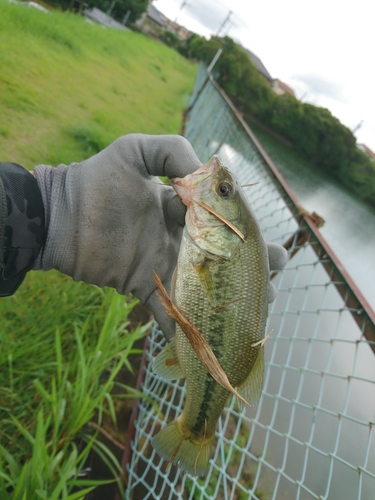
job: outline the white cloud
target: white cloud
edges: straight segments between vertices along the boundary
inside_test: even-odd
[[[337,101],[346,102],[345,97],[343,93],[344,84],[336,83],[318,75],[309,74],[292,75],[292,78],[296,83],[305,87],[305,92],[327,97]]]

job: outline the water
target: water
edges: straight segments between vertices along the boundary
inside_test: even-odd
[[[254,132],[304,208],[310,212],[315,211],[326,220],[321,232],[371,306],[375,309],[375,211],[354,197],[334,180],[316,169],[292,150],[253,126]],[[355,376],[370,380],[375,380],[374,354],[367,348],[362,350],[356,361],[353,356],[354,352],[350,344],[342,345],[333,353],[316,344],[308,355],[304,352],[308,347],[302,343],[293,346],[292,360],[288,342],[279,342],[266,357],[272,366],[282,366],[288,357],[288,365],[303,366],[304,359],[309,357],[309,366],[317,372],[326,370],[325,365],[328,355],[332,360],[330,370],[345,377],[356,362]],[[364,460],[360,453],[367,447],[368,432],[365,426],[361,425],[343,430],[335,417],[318,412],[316,425],[320,427],[314,437],[314,446],[328,453],[335,448],[335,441],[341,432],[345,439],[340,439],[341,456],[350,462],[359,464]],[[373,420],[375,408],[373,399],[374,391],[373,383],[358,383],[350,389],[345,380],[333,379],[324,388],[322,405],[335,411],[339,408],[346,408],[347,413],[364,422]],[[301,440],[308,441],[310,429],[309,412],[292,420],[290,404],[280,404],[276,411],[272,397],[280,391],[280,370],[271,367],[265,385],[265,392],[270,397],[264,397],[258,415],[259,420],[265,422],[272,421],[275,429],[284,434],[294,426],[295,436],[302,436]],[[306,373],[303,383],[292,375],[282,390],[282,397],[293,400],[300,389],[308,396],[309,404],[318,404],[321,379],[318,375]],[[328,498],[357,498],[356,473],[336,468]],[[311,462],[306,478],[306,485],[311,484],[312,490],[325,496],[325,481],[329,468],[329,459],[318,456]],[[304,458],[302,447],[296,446],[285,469],[293,477],[298,477]],[[282,463],[284,451],[275,438],[271,438],[267,453],[272,455],[275,462]],[[370,481],[363,484],[361,500],[375,500],[374,484]],[[345,319],[345,329],[339,334],[350,339],[356,330],[352,318]],[[295,498],[295,492],[288,481],[279,489],[286,498]],[[328,317],[326,322],[320,321],[319,327],[322,337],[329,336],[332,329]],[[292,319],[288,318],[280,332],[279,340],[293,330]],[[252,445],[261,453],[264,446],[264,436],[257,434]],[[313,326],[305,322],[301,327],[306,338],[315,334],[308,328]],[[375,445],[370,447],[369,462],[375,465]],[[271,478],[267,473],[264,479],[266,485]],[[274,327],[281,329],[276,320]],[[333,308],[334,297],[329,301]],[[347,397],[351,391],[349,404]]]
[[[256,456],[262,456],[292,480],[280,478],[268,467],[263,467],[261,484],[271,499],[294,498],[305,500],[312,498],[305,490],[298,491],[297,481],[303,478],[304,486],[324,498],[349,500],[356,498],[373,500],[374,480],[364,474],[360,496],[357,470],[340,462],[359,465],[364,464],[366,452],[368,470],[375,470],[375,444],[372,440],[367,423],[373,420],[375,412],[375,371],[374,354],[365,343],[354,349],[359,331],[349,311],[341,312],[342,300],[335,287],[324,289],[327,278],[323,267],[309,265],[317,260],[311,247],[304,247],[282,275],[277,300],[271,305],[267,331],[274,329],[276,335],[266,344],[266,359],[268,367],[264,383],[263,396],[256,410],[249,412],[254,420],[251,447]],[[326,175],[322,175],[288,148],[284,148],[263,134],[262,141],[272,158],[305,209],[319,213],[326,221],[323,234],[368,300],[372,301],[374,267],[369,254],[374,250],[373,242],[375,215],[372,210],[354,198]],[[259,180],[260,184],[249,198],[262,226],[266,240],[285,241],[286,235],[282,236],[275,212],[277,202],[261,171],[257,169],[255,157],[246,159],[234,149],[229,141],[222,143],[214,141],[211,146],[232,169],[243,183]],[[305,309],[320,312],[314,315],[294,313]],[[304,291],[307,283],[317,285]],[[332,461],[330,454],[337,454],[339,458]],[[295,230],[287,224],[284,231]],[[328,470],[331,475],[327,484]]]
[[[295,152],[258,128],[252,125],[253,130],[278,169],[294,192],[302,206],[310,212],[314,211],[325,219],[325,224],[320,231],[336,254],[351,277],[373,309],[375,309],[375,210],[359,200],[332,178],[305,161]]]

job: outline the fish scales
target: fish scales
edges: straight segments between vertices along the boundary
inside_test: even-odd
[[[190,251],[194,250],[194,244],[184,235],[182,252],[178,264],[175,300],[181,310],[193,325],[194,324],[207,340],[230,381],[232,386],[237,387],[243,383],[249,374],[249,366],[253,365],[259,350],[251,346],[264,336],[264,325],[267,309],[263,307],[263,318],[254,321],[254,307],[249,307],[249,303],[256,303],[268,287],[268,273],[259,273],[259,262],[265,254],[262,248],[246,242],[239,249],[235,257],[229,261],[221,261],[213,263],[211,269],[215,289],[219,289],[218,304],[230,304],[214,311],[202,287],[197,273],[186,272],[191,266]],[[176,338],[176,350],[182,370],[186,375],[187,384],[186,401],[182,417],[187,425],[198,432],[204,432],[205,424],[207,432],[213,432],[224,405],[230,393],[219,385],[207,372],[197,357],[184,333],[177,325]],[[202,408],[210,408],[210,401],[212,409],[203,413]],[[200,414],[200,431],[196,426]],[[241,300],[232,303],[237,297]],[[244,335],[244,325],[247,325],[246,330]],[[217,404],[219,400],[223,404]],[[263,262],[264,267],[268,264]],[[237,279],[233,280],[234,275]]]
[[[175,189],[188,206],[187,216],[176,270],[172,300],[181,312],[205,337],[233,387],[239,388],[239,392],[252,404],[259,398],[262,384],[263,360],[263,346],[252,346],[264,337],[265,324],[267,316],[269,289],[269,274],[267,248],[257,222],[238,183],[230,172],[222,166],[218,157],[214,157],[195,174],[179,181],[181,186]],[[181,415],[154,438],[153,445],[164,459],[178,463],[182,470],[194,475],[205,475],[217,421],[231,393],[219,385],[205,369],[181,328],[177,325],[175,338],[156,359],[153,366],[155,371],[166,378],[186,377],[186,401]],[[244,234],[244,242],[229,228],[197,203],[201,198],[236,226]],[[232,190],[232,200],[227,196],[218,196],[217,188],[227,182]],[[173,366],[172,358],[176,366],[168,374],[168,366]]]

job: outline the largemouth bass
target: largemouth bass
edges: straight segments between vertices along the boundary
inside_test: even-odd
[[[262,340],[264,336],[268,309],[269,289],[269,269],[267,249],[258,223],[235,176],[222,164],[217,156],[213,156],[209,162],[194,173],[180,179],[173,179],[172,185],[188,209],[172,290],[172,301],[183,315],[199,330],[207,341],[233,387],[252,405],[256,404],[262,391],[264,361]],[[213,443],[217,421],[230,395],[205,369],[181,328],[176,324],[176,334],[173,339],[154,360],[153,370],[167,381],[186,377],[186,401],[181,415],[156,435],[153,440],[153,446],[162,458],[178,464],[182,470],[193,475],[203,476],[206,472],[211,448]]]

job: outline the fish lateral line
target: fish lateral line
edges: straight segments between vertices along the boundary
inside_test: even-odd
[[[224,370],[217,359],[209,344],[198,329],[183,315],[173,303],[168,294],[159,277],[154,270],[154,279],[157,287],[161,293],[156,292],[157,297],[166,310],[168,315],[178,324],[184,333],[193,349],[206,370],[214,379],[217,383],[240,399],[243,403],[250,407],[251,406],[232,386]]]
[[[242,241],[245,242],[245,237],[244,235],[238,228],[222,215],[204,202],[200,202],[193,200],[196,203],[200,206],[205,209],[216,217],[230,228],[233,232],[239,236]]]

